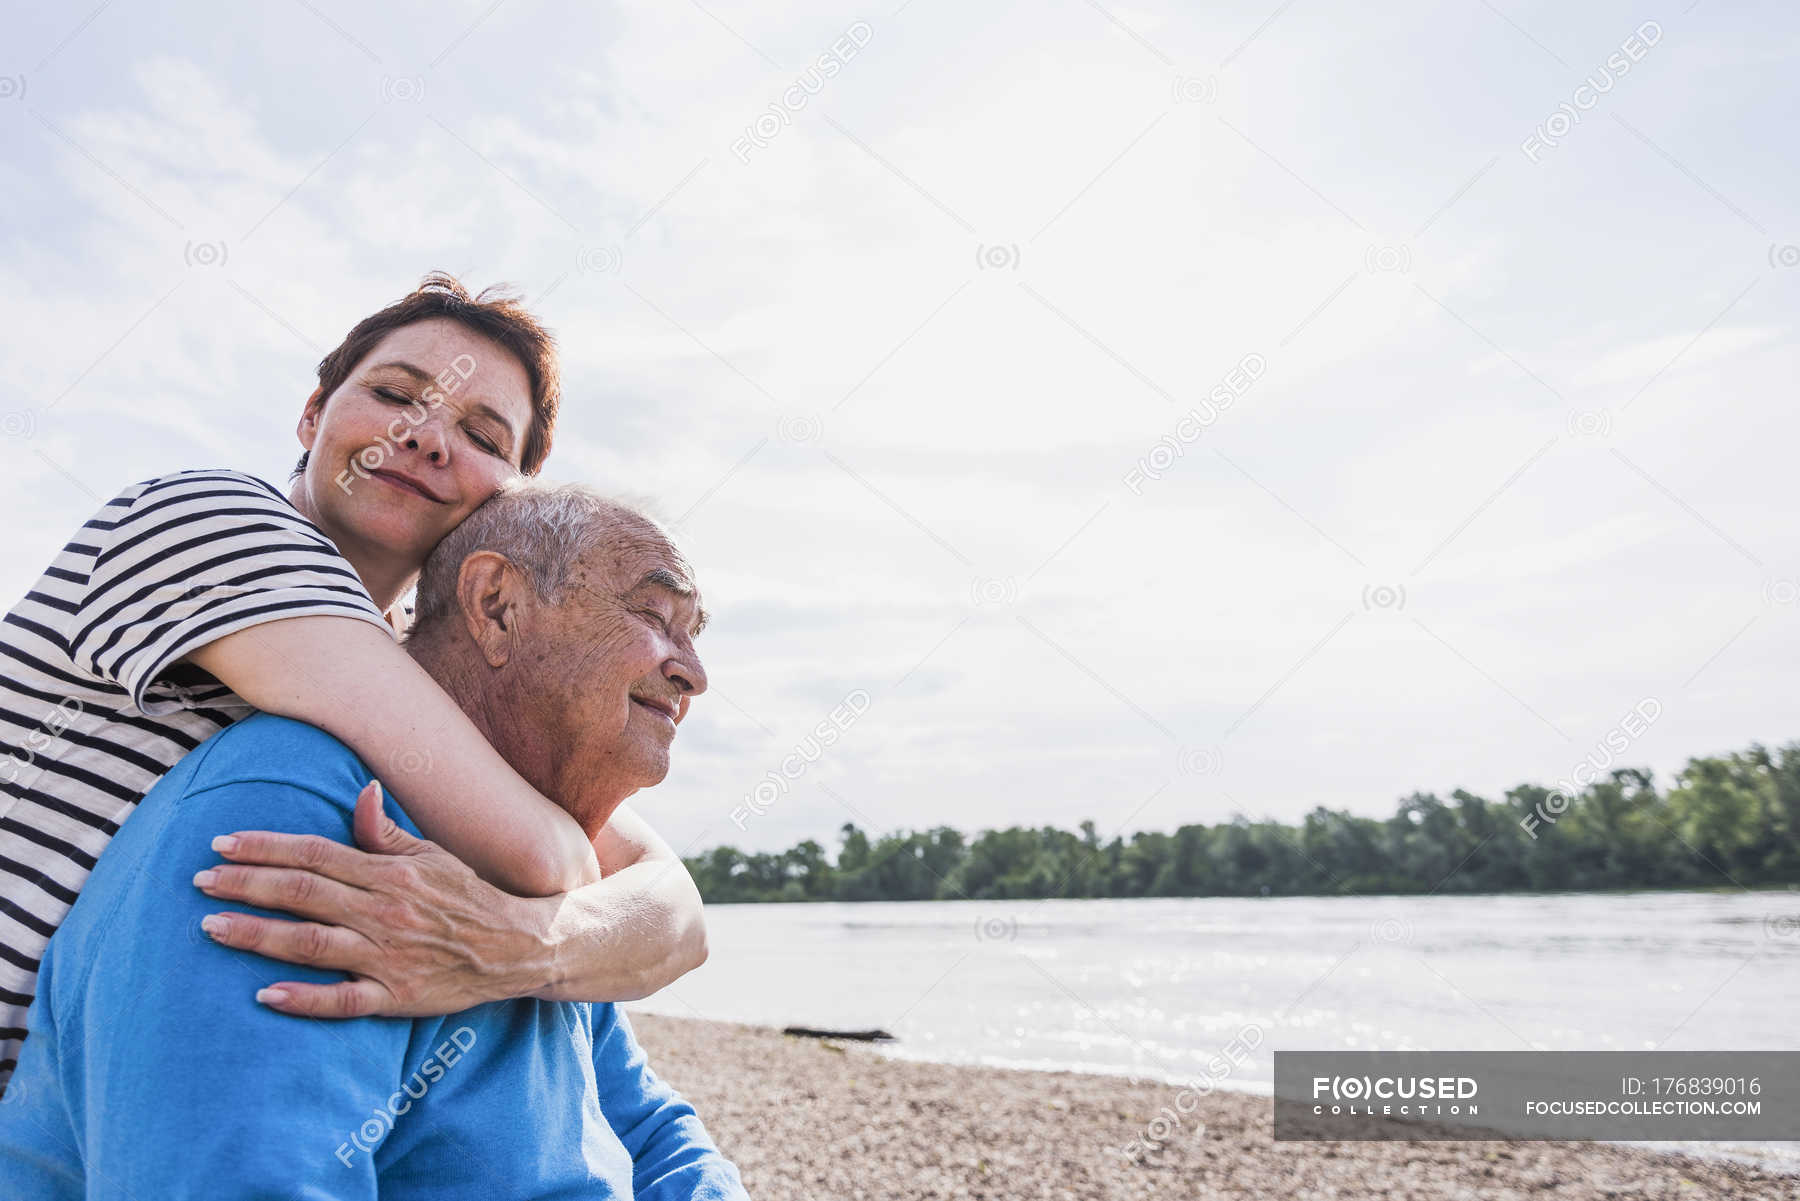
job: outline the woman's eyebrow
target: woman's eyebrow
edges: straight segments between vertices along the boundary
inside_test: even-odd
[[[421,368],[409,362],[395,360],[374,365],[370,370],[394,369],[405,373],[416,382],[423,383],[430,383],[434,378]]]

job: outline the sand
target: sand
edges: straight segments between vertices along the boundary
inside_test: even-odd
[[[1274,1143],[1268,1099],[1219,1091],[1193,1105],[1171,1085],[1087,1074],[1031,1072],[904,1062],[883,1057],[865,1045],[792,1038],[771,1029],[635,1013],[630,1018],[655,1070],[692,1101],[721,1149],[737,1164],[755,1201],[843,1201],[930,1198],[1136,1200],[1152,1198],[1516,1198],[1549,1201],[1596,1198],[1791,1198],[1800,1201],[1800,1178],[1724,1162],[1593,1143]],[[1159,1116],[1160,1149],[1145,1155],[1140,1140]]]

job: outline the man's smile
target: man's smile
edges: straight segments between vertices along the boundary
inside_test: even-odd
[[[631,697],[633,703],[651,711],[658,716],[668,721],[672,727],[676,724],[678,717],[678,703],[673,699],[662,700],[651,698],[635,696]]]

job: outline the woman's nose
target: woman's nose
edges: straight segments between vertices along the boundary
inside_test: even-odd
[[[429,461],[435,464],[444,462],[447,458],[447,443],[436,421],[430,421],[416,428],[405,444],[408,449],[424,453]]]

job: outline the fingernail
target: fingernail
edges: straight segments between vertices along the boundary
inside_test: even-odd
[[[212,840],[211,847],[214,851],[221,853],[230,853],[236,851],[238,847],[238,841],[236,837],[229,835],[221,835]]]
[[[193,878],[194,885],[203,889],[209,888],[215,885],[218,879],[218,872],[213,869],[205,869],[198,872]]]
[[[257,1001],[266,1004],[281,1004],[289,1001],[289,995],[283,990],[276,988],[266,988],[258,991],[254,996]]]
[[[230,926],[229,920],[225,915],[207,915],[201,922],[202,929],[210,936],[216,939],[222,938],[228,934]]]

